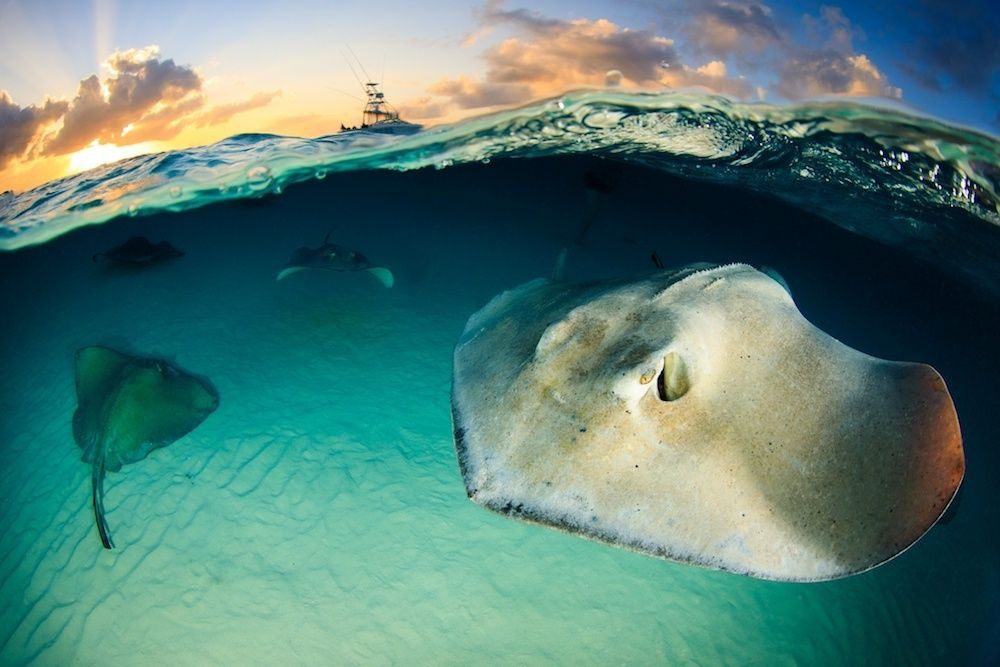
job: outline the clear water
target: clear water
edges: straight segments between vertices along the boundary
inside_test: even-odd
[[[996,447],[1000,332],[1000,236],[996,194],[1000,149],[995,139],[904,114],[848,105],[792,108],[741,106],[713,98],[590,93],[400,139],[240,136],[210,147],[133,159],[0,200],[4,252],[0,254],[0,407],[0,662],[7,664],[767,664],[995,664],[1000,658],[1000,453]],[[835,582],[802,585],[767,582],[652,559],[490,514],[466,500],[453,452],[449,402],[452,348],[467,318],[497,292],[548,272],[562,247],[569,248],[569,279],[637,275],[650,270],[653,249],[669,264],[741,261],[778,268],[810,321],[852,346],[880,357],[931,362],[948,381],[962,424],[968,463],[962,494],[954,513],[902,556],[868,573]],[[72,439],[73,352],[95,342],[163,355],[211,379],[223,397],[219,410],[189,436],[108,477],[105,502],[118,549],[101,549],[90,510],[90,473]],[[391,291],[364,274],[299,273],[277,284],[273,277],[296,246],[318,244],[327,233],[396,272]],[[142,271],[110,270],[89,258],[135,234],[170,241],[188,254]]]

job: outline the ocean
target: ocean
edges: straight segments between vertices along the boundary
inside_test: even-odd
[[[243,134],[210,146],[134,158],[0,198],[0,408],[0,663],[53,665],[372,664],[466,665],[527,664],[991,665],[1000,662],[1000,462],[995,418],[1000,378],[1000,143],[996,138],[902,111],[838,102],[792,107],[746,105],[699,95],[584,92],[403,137],[351,133],[315,139]],[[859,576],[808,584],[767,581],[656,559],[493,514],[468,500],[456,459],[450,404],[453,350],[468,318],[503,290],[549,274],[565,249],[567,281],[617,278],[653,273],[653,253],[667,265],[740,262],[777,269],[807,319],[845,344],[881,358],[931,363],[947,381],[961,422],[966,461],[965,481],[945,520],[897,558]],[[211,380],[221,399],[217,410],[189,434],[106,477],[104,505],[117,548],[102,549],[91,508],[91,471],[74,440],[74,353],[93,344],[158,356]],[[396,283],[388,290],[367,272],[303,271],[275,281],[295,248],[320,245],[326,236],[392,270]],[[91,258],[136,236],[173,243],[185,256],[141,268],[117,267]]]

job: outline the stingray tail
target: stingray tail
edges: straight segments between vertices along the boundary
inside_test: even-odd
[[[104,513],[103,498],[103,483],[105,474],[105,470],[103,457],[100,457],[92,467],[92,501],[95,519],[102,543],[105,549],[113,549],[114,545],[111,539]]]

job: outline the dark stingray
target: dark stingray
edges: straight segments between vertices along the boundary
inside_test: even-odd
[[[155,244],[144,237],[131,237],[127,241],[104,252],[95,254],[92,258],[93,262],[103,261],[124,266],[143,266],[174,258],[181,257],[184,253],[165,240]]]
[[[305,269],[317,269],[340,272],[357,271],[367,271],[377,278],[386,288],[392,287],[394,283],[394,276],[388,268],[375,266],[360,252],[341,245],[330,243],[328,234],[322,245],[316,248],[302,247],[296,250],[286,265],[279,273],[276,280],[280,281],[289,275]]]
[[[82,450],[82,460],[92,465],[92,504],[102,543],[107,550],[113,547],[103,509],[103,478],[106,470],[119,471],[122,465],[142,460],[153,450],[171,444],[194,429],[219,406],[219,395],[208,381],[183,371],[161,359],[136,357],[103,346],[91,346],[77,350],[75,363],[78,406],[73,418],[74,438]]]

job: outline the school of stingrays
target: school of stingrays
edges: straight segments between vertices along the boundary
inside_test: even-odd
[[[863,573],[908,549],[940,519],[959,490],[966,464],[956,410],[943,378],[929,365],[882,360],[848,347],[809,323],[797,309],[787,284],[778,275],[745,265],[696,264],[628,279],[586,283],[540,278],[499,294],[470,317],[454,351],[452,398],[453,432],[459,468],[469,499],[497,513],[656,557],[775,581],[820,581]],[[220,398],[210,381],[164,360],[97,345],[78,350],[76,361],[77,408],[72,427],[84,461],[91,465],[94,518],[104,548],[114,547],[103,506],[105,473],[138,461],[190,433],[218,407]],[[391,270],[374,265],[362,253],[330,242],[329,235],[319,248],[298,248],[278,275],[279,282],[304,269],[367,272],[386,288],[395,283]],[[114,266],[142,267],[184,255],[171,245],[134,238],[93,258]]]

